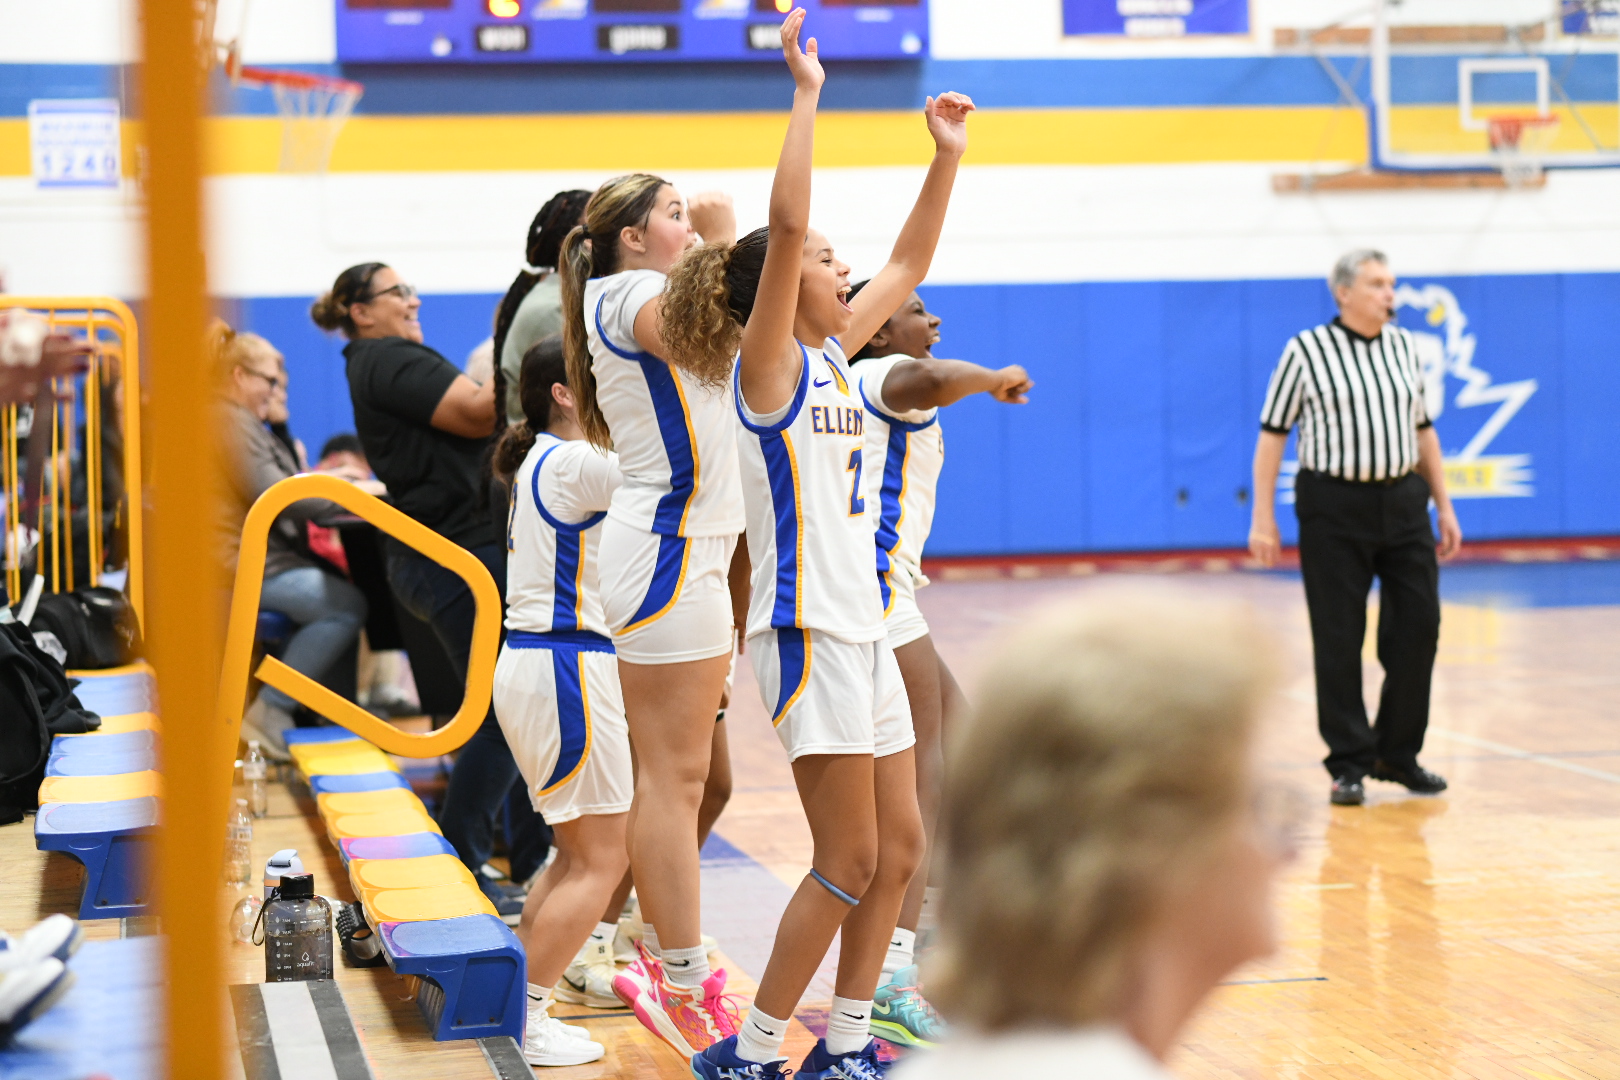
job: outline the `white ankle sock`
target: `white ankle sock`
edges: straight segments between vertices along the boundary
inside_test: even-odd
[[[696,946],[678,949],[672,948],[663,950],[662,961],[666,977],[672,985],[685,988],[700,988],[711,975],[705,947],[701,943]]]
[[[894,931],[882,967],[882,973],[890,975],[911,965],[913,961],[916,935],[914,931],[897,927]]]
[[[551,987],[544,987],[531,983],[527,983],[527,1005],[526,1022],[531,1033],[536,1021],[548,1018],[553,992]]]
[[[758,1063],[765,1063],[779,1058],[787,1027],[787,1021],[774,1018],[763,1013],[756,1006],[751,1008],[747,1018],[739,1028],[736,1053],[743,1060]]]
[[[617,923],[599,922],[591,935],[591,940],[613,942],[617,929]]]
[[[652,923],[645,923],[643,933],[642,944],[654,958],[661,958],[662,954],[656,931]]]
[[[861,1001],[835,996],[832,1001],[825,1041],[828,1053],[835,1056],[855,1052],[864,1047],[870,1039],[870,1020],[872,1001]]]

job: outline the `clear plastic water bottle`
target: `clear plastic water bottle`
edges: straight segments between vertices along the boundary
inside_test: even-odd
[[[250,810],[254,818],[264,818],[267,813],[268,797],[267,786],[268,764],[257,739],[248,742],[248,751],[243,761],[243,777],[248,789]]]
[[[247,800],[238,798],[235,802],[228,824],[224,875],[227,883],[240,886],[251,885],[253,871],[252,845],[253,833],[252,817],[249,812]]]
[[[259,895],[249,892],[235,906],[230,917],[229,926],[235,940],[245,944],[252,944],[255,930],[264,903]]]
[[[314,894],[313,875],[305,873],[284,875],[275,896],[265,903],[263,913],[267,982],[320,980],[333,978],[334,966],[332,912],[327,900]]]
[[[296,849],[283,849],[272,855],[265,865],[263,881],[263,899],[268,901],[278,886],[283,876],[306,873]]]

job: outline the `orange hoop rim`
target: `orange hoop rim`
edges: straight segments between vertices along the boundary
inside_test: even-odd
[[[282,86],[290,89],[303,90],[323,90],[335,93],[360,95],[364,90],[363,84],[352,80],[284,69],[277,69],[237,64],[230,73],[235,81],[252,85]]]

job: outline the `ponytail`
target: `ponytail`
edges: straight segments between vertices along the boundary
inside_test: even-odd
[[[685,253],[670,272],[662,299],[663,337],[669,362],[708,386],[722,385],[729,377],[743,329],[753,310],[768,240],[768,229],[754,230],[733,245],[707,243]]]
[[[505,427],[507,413],[506,404],[507,382],[502,366],[506,340],[512,324],[523,301],[548,272],[556,268],[563,238],[579,223],[591,192],[573,189],[557,193],[542,206],[530,224],[525,251],[526,269],[519,272],[497,309],[493,337],[495,364],[494,385],[498,426]]]
[[[604,450],[612,449],[612,436],[599,405],[589,349],[583,299],[585,281],[617,273],[619,265],[619,237],[624,228],[644,227],[660,192],[669,182],[649,174],[631,174],[606,181],[587,201],[582,224],[571,231],[563,241],[556,261],[563,292],[564,344],[569,384],[576,402],[577,420],[589,443]]]
[[[568,384],[574,395],[578,422],[588,442],[600,449],[612,449],[612,436],[598,402],[596,381],[592,367],[583,309],[584,284],[591,276],[592,254],[586,227],[582,225],[572,230],[564,240],[559,256],[558,272],[561,278],[564,318],[563,345]]]
[[[534,445],[538,434],[547,430],[551,425],[552,387],[559,383],[568,385],[562,342],[560,335],[551,335],[535,345],[524,355],[520,375],[519,393],[526,419],[506,428],[494,446],[490,458],[491,474],[505,486],[510,486],[514,474]]]

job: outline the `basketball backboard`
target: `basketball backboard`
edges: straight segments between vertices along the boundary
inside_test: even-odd
[[[1369,48],[1373,166],[1378,169],[1430,171],[1503,168],[1505,161],[1500,145],[1504,131],[1516,136],[1522,128],[1536,132],[1518,151],[1546,168],[1620,166],[1620,2],[1616,0],[1507,0],[1490,13],[1502,22],[1414,25],[1404,19],[1415,4],[1378,0],[1374,9]]]

